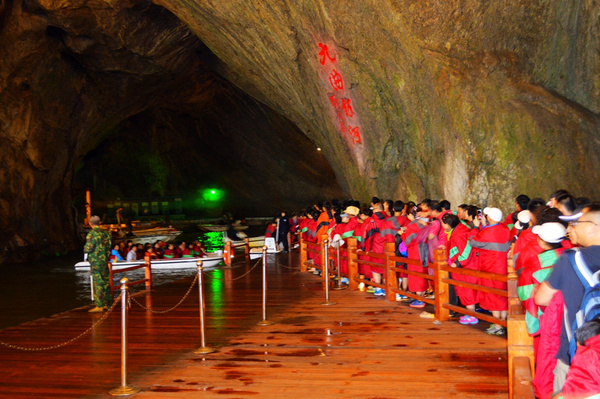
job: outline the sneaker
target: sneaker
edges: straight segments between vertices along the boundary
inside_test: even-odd
[[[502,327],[492,335],[501,336],[506,334],[506,329],[503,327]]]
[[[414,308],[424,308],[426,306],[425,303],[419,300],[415,300],[409,304],[409,307]]]
[[[307,271],[313,273],[316,269],[313,267],[312,267],[307,270]]]
[[[460,316],[459,323],[465,325],[474,324],[478,324],[479,320],[476,317],[465,315],[461,317]]]
[[[374,295],[377,296],[384,296],[385,294],[385,290],[381,288],[376,288],[374,292]]]
[[[430,318],[432,319],[436,316],[430,312],[424,311],[422,312],[421,312],[419,316],[422,318]]]
[[[349,279],[346,277],[342,277],[341,282],[341,283],[345,284],[349,284]]]
[[[495,324],[491,324],[489,328],[485,330],[486,333],[492,335],[504,335],[504,329],[502,326]]]
[[[405,296],[400,294],[396,294],[396,301],[403,301],[407,299],[408,297]]]
[[[370,288],[367,288],[366,292],[369,293],[374,293],[375,291],[375,287],[371,286],[368,287]]]

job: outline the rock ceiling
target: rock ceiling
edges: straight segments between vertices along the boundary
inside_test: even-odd
[[[392,198],[415,199],[428,196],[509,208],[515,195],[545,196],[558,187],[592,197],[598,197],[600,81],[597,20],[600,8],[596,1],[408,1],[265,1],[109,0],[0,0],[0,237],[4,244],[0,261],[22,259],[46,246],[75,247],[75,217],[70,204],[92,178],[110,194],[139,195],[123,176],[132,176],[141,188],[152,184],[143,176],[144,154],[153,168],[167,172],[168,178],[153,194],[186,193],[205,182],[218,182],[231,190],[232,205],[251,212],[304,206],[317,198],[352,196],[363,200],[374,194]]]

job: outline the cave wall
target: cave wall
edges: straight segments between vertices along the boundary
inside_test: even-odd
[[[454,203],[465,202],[512,207],[513,198],[520,193],[544,197],[559,186],[580,195],[598,196],[598,156],[598,34],[596,1],[442,1],[264,1],[254,8],[241,1],[220,1],[156,0],[179,17],[226,64],[221,73],[225,78],[291,119],[313,140],[321,143],[343,187],[357,197],[366,198],[373,193],[396,198],[446,197]],[[335,91],[323,75],[319,44],[325,44],[332,51],[348,88],[344,95],[350,99],[361,123],[362,143],[358,146],[348,142],[328,99]]]

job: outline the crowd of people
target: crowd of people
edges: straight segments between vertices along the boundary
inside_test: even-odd
[[[205,247],[200,241],[196,240],[190,243],[182,241],[177,243],[166,243],[160,240],[152,244],[148,243],[144,244],[139,243],[137,244],[133,243],[131,239],[125,242],[121,242],[114,245],[111,251],[109,258],[110,262],[144,260],[147,256],[151,259],[166,259],[202,257],[206,255]]]
[[[299,231],[305,241],[321,242],[325,236],[330,242],[343,244],[344,238],[355,237],[362,251],[382,254],[386,243],[394,243],[396,255],[417,261],[418,265],[403,264],[404,268],[428,274],[427,265],[432,261],[434,249],[446,249],[448,266],[505,275],[511,262],[518,275],[518,294],[524,308],[528,333],[533,337],[536,366],[535,387],[538,398],[549,398],[560,393],[566,398],[586,397],[600,392],[600,207],[600,203],[592,203],[586,198],[576,197],[564,190],[557,190],[547,200],[520,195],[515,200],[515,207],[507,216],[500,208],[461,204],[454,212],[449,201],[425,199],[419,203],[387,200],[373,197],[368,205],[363,206],[357,201],[326,201],[310,207],[289,218],[289,232]],[[508,312],[507,297],[472,289],[451,285],[450,302],[473,310],[490,313],[499,320],[506,320]],[[427,278],[399,273],[399,283],[403,290],[422,296],[429,295],[432,287]],[[360,255],[372,265],[360,264],[359,272],[364,279],[379,283],[385,279],[382,259]],[[506,283],[484,278],[454,274],[453,279],[502,290],[508,289]],[[506,329],[494,322],[485,332],[495,335],[505,335]],[[426,303],[397,295],[396,299],[409,301],[412,308],[424,308]],[[478,317],[464,315],[458,320],[462,324],[478,324]],[[582,312],[582,301],[594,295],[595,288],[598,296]],[[339,266],[344,274],[348,272],[347,262],[342,261]],[[383,289],[377,288],[371,291],[376,295],[385,295]],[[321,261],[313,254],[309,253],[314,263]],[[380,262],[381,268],[371,264]]]

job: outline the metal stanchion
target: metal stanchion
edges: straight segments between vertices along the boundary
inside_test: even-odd
[[[121,386],[113,389],[109,391],[109,394],[113,396],[128,396],[140,392],[140,389],[132,386],[127,386],[127,325],[128,303],[128,292],[129,288],[127,284],[129,280],[123,277],[120,281],[121,285],[122,297],[122,342],[121,365]]]
[[[324,240],[323,245],[324,257],[325,255],[325,260],[322,271],[324,277],[325,285],[326,300],[320,304],[323,305],[335,305],[336,303],[329,300],[329,282],[330,284],[329,275],[329,269],[328,265],[329,261],[328,247],[327,249],[328,240]]]
[[[267,326],[275,324],[275,323],[267,319],[266,304],[267,281],[267,260],[266,262],[267,247],[263,245],[263,304],[262,302],[263,310],[263,320],[258,323],[259,326]]]
[[[341,280],[341,274],[340,253],[340,244],[338,241],[338,244],[336,248],[337,262],[337,283],[335,287],[332,288],[335,290],[343,290],[347,288],[347,286],[343,286]]]
[[[199,307],[200,321],[201,343],[201,347],[200,347],[193,351],[193,353],[198,354],[207,354],[215,352],[215,349],[205,346],[205,331],[204,308],[204,304],[203,281],[203,263],[200,259],[196,262],[197,266],[198,277],[199,295]]]

